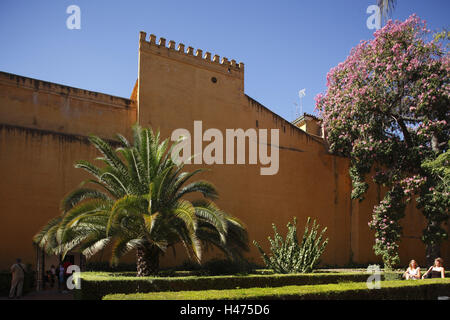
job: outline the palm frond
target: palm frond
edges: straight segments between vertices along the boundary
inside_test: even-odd
[[[65,212],[69,211],[79,203],[85,200],[96,199],[103,200],[107,200],[110,198],[106,194],[98,190],[93,189],[89,188],[80,188],[74,190],[65,197],[63,199],[61,203],[61,211]]]
[[[175,197],[175,199],[179,199],[190,193],[197,192],[202,193],[202,195],[206,198],[213,199],[217,199],[218,197],[218,193],[214,185],[206,181],[195,181],[184,187],[180,190],[179,191]]]
[[[187,229],[190,233],[195,234],[195,231],[197,227],[197,219],[195,209],[191,202],[190,202],[186,200],[178,200],[176,206],[170,211],[172,211],[175,217],[181,219],[184,223]]]
[[[396,0],[377,0],[377,4],[380,9],[382,17],[382,18],[385,22],[390,16],[396,5]]]

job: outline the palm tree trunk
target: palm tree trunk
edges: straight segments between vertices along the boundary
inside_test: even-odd
[[[159,268],[159,258],[160,250],[156,246],[144,247],[137,247],[136,255],[137,261],[136,260],[137,270],[137,276],[140,277],[154,275],[158,274]]]

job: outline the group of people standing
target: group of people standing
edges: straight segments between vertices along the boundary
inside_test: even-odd
[[[51,265],[50,270],[46,271],[44,279],[43,279],[45,284],[49,284],[52,289],[55,284],[57,278],[58,280],[58,291],[63,292],[67,289],[66,284],[67,280],[70,275],[67,271],[70,265],[73,264],[67,260],[58,264],[57,268],[53,265]],[[20,258],[18,258],[15,264],[12,265],[10,270],[12,275],[11,286],[9,294],[9,299],[19,299],[22,297],[24,280],[26,271],[26,266],[22,263]]]
[[[47,285],[48,283],[52,289],[55,285],[56,279],[58,280],[58,289],[60,292],[66,289],[66,286],[65,286],[67,279],[69,275],[67,271],[68,267],[72,264],[68,261],[65,261],[60,263],[57,268],[53,265],[51,265],[50,270],[47,270],[46,273],[44,280]]]
[[[421,270],[416,261],[412,259],[407,269],[402,276],[408,280],[414,280],[430,278],[445,278],[445,270],[443,264],[443,259],[439,257],[434,260],[434,264],[421,276]]]

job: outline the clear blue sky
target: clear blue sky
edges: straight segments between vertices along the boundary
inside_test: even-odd
[[[129,98],[137,76],[138,60],[138,39],[140,30],[216,54],[245,63],[245,92],[287,120],[294,120],[294,102],[298,102],[298,89],[306,88],[306,96],[303,100],[304,111],[312,113],[314,108],[314,95],[325,90],[326,76],[329,69],[345,59],[351,48],[363,40],[371,39],[374,32],[366,27],[367,14],[365,9],[370,5],[375,4],[376,0],[257,1],[253,0],[201,1],[154,1],[66,0],[45,1],[0,0],[0,70],[43,80]],[[450,0],[398,0],[392,18],[404,20],[413,12],[428,22],[431,29],[449,28]],[[66,8],[73,3],[81,8],[81,30],[70,30],[66,28]]]

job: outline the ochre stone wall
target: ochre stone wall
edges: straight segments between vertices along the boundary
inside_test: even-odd
[[[0,269],[5,269],[14,262],[16,257],[21,257],[25,263],[34,263],[36,259],[32,244],[32,237],[45,223],[59,214],[59,203],[63,196],[88,177],[82,171],[74,168],[73,163],[80,159],[93,159],[96,155],[95,150],[90,147],[86,138],[43,132],[39,130],[0,125],[0,158],[1,172],[0,195],[0,211],[2,222],[0,226]]]
[[[371,184],[365,202],[350,201],[351,183],[348,173],[349,159],[329,155],[321,138],[309,135],[246,95],[244,91],[244,64],[228,59],[219,61],[219,57],[181,46],[176,49],[174,42],[165,43],[164,39],[157,44],[153,34],[148,41],[145,33],[141,33],[139,44],[139,66],[138,79],[130,99],[121,98],[0,72],[0,217],[0,269],[5,269],[19,256],[26,262],[34,263],[36,258],[31,238],[48,220],[59,214],[60,199],[87,177],[82,170],[74,169],[73,162],[82,159],[92,160],[99,155],[88,143],[87,136],[92,133],[111,140],[116,132],[130,137],[131,127],[135,122],[161,130],[162,137],[169,137],[174,129],[185,128],[193,134],[193,122],[201,119],[203,132],[210,128],[219,129],[225,137],[226,129],[279,129],[279,169],[276,175],[260,175],[261,164],[216,164],[208,166],[211,170],[198,177],[213,182],[220,193],[219,206],[242,220],[247,225],[251,251],[246,255],[252,262],[263,263],[251,242],[256,239],[264,248],[268,248],[267,236],[272,236],[272,223],[276,224],[281,232],[286,232],[286,225],[295,215],[298,219],[298,231],[302,232],[307,216],[312,217],[328,229],[329,244],[321,262],[328,265],[346,265],[352,262],[362,264],[381,262],[372,249],[374,238],[367,225],[373,208],[384,192]],[[422,266],[425,260],[423,243],[419,240],[425,223],[422,214],[410,204],[403,222],[405,237],[401,241],[400,252],[403,265],[414,257]],[[163,266],[178,264],[187,259],[182,248],[178,248],[176,257],[169,251],[162,261]],[[442,248],[443,258],[449,262],[449,246],[447,241]],[[206,259],[220,254],[216,251],[207,252]],[[189,170],[207,165],[187,165]],[[203,149],[209,143],[203,141]]]
[[[85,136],[92,134],[111,139],[115,133],[120,132],[127,136],[131,131],[131,124],[136,122],[136,104],[131,100],[76,88],[61,85],[11,74],[0,72],[0,123],[61,133]]]
[[[0,226],[0,270],[7,269],[20,256],[25,263],[35,263],[36,255],[32,245],[32,237],[45,223],[59,214],[59,204],[63,196],[72,190],[89,177],[82,170],[73,168],[74,162],[81,159],[92,160],[99,156],[88,141],[88,134],[95,134],[108,139],[113,138],[115,133],[122,132],[127,136],[131,131],[131,127],[136,121],[136,107],[133,101],[126,99],[0,72],[0,215],[2,222]]]

